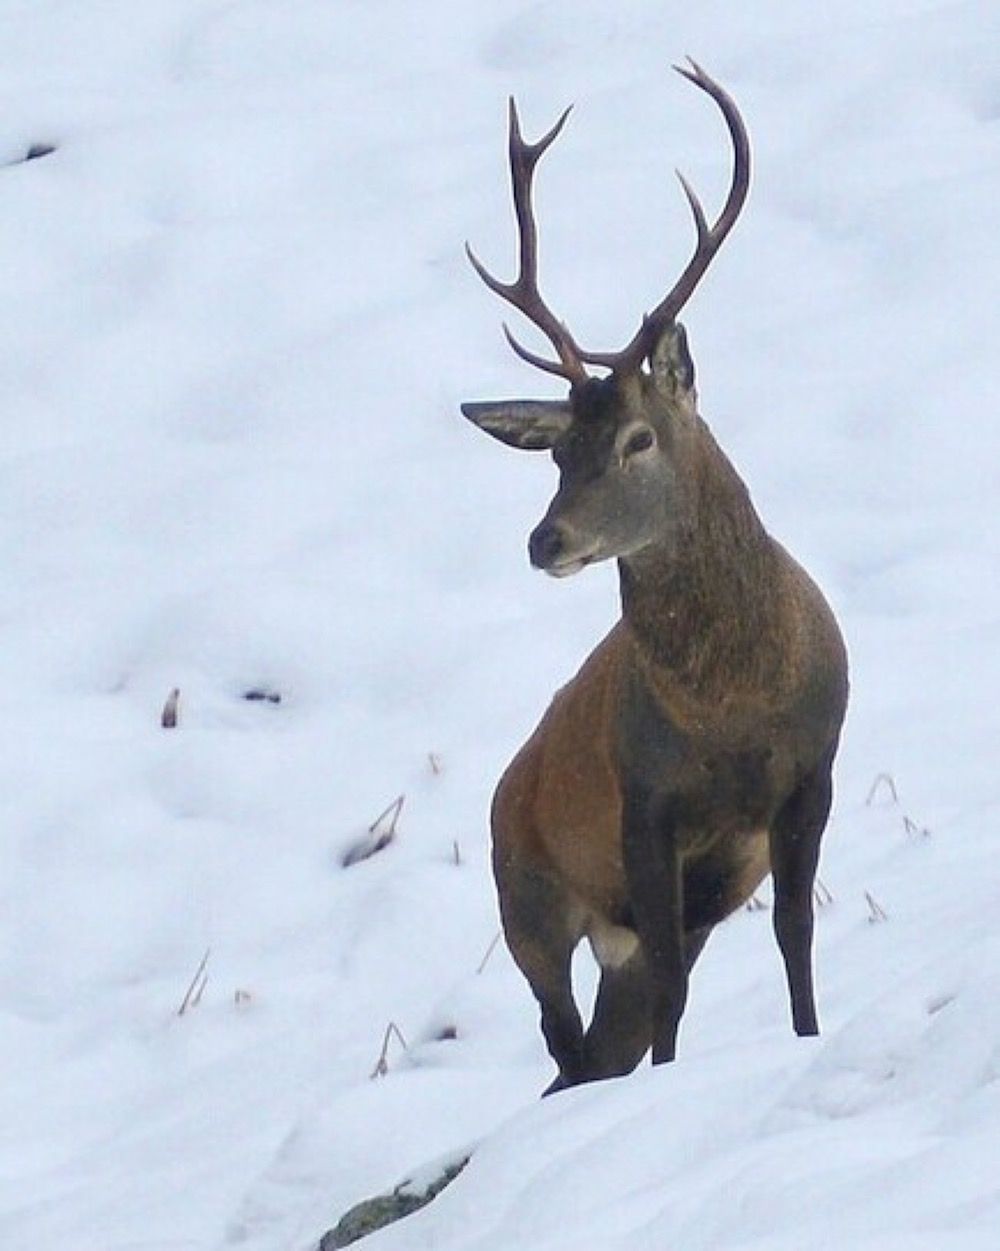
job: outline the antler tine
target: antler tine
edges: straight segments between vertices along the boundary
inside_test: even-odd
[[[733,175],[727,199],[716,221],[710,227],[699,198],[686,178],[678,170],[678,177],[694,218],[697,236],[695,250],[678,280],[661,302],[645,317],[637,333],[625,348],[616,353],[581,353],[583,361],[623,372],[637,368],[650,353],[663,330],[674,321],[694,291],[739,216],[749,191],[751,159],[749,138],[739,110],[730,95],[692,59],[688,58],[690,67],[674,66],[675,70],[712,98],[720,108],[730,133],[734,151]]]
[[[567,373],[563,363],[549,360],[533,352],[522,345],[516,338],[504,322],[502,327],[506,340],[514,352],[524,361],[544,371],[575,381],[576,377],[570,377]],[[581,380],[587,376],[585,371],[581,370]]]
[[[710,233],[704,208],[699,197],[691,184],[679,168],[675,173],[690,206],[695,222],[699,245],[704,245]]]
[[[550,340],[559,358],[558,362],[545,359],[523,347],[505,326],[505,334],[514,351],[524,360],[548,372],[559,375],[572,383],[585,381],[588,375],[583,363],[583,355],[570,333],[543,301],[537,286],[537,254],[538,236],[531,198],[533,172],[540,158],[561,132],[571,110],[567,108],[548,132],[533,144],[523,139],[515,101],[512,96],[509,101],[509,154],[514,204],[519,234],[519,271],[514,283],[503,283],[488,271],[467,243],[466,253],[475,270],[488,287],[531,320]]]

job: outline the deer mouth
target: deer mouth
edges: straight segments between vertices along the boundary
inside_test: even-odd
[[[563,578],[571,576],[579,572],[596,559],[596,555],[584,555],[565,559],[549,565],[544,568],[544,572],[550,576],[558,578]]]

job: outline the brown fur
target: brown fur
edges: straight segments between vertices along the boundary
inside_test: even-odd
[[[666,727],[663,737],[678,744],[674,765],[657,776],[656,785],[680,803],[682,814],[675,834],[685,888],[698,882],[699,907],[685,910],[685,931],[713,926],[748,899],[771,869],[768,839],[776,813],[835,746],[846,700],[846,659],[839,633],[822,595],[800,567],[764,531],[740,480],[699,418],[692,428],[691,459],[681,476],[691,485],[691,512],[678,545],[684,556],[647,551],[622,563],[623,617],[560,692],[499,783],[493,804],[494,863],[508,943],[538,984],[547,980],[534,949],[538,935],[555,929],[551,915],[543,921],[522,899],[526,876],[551,883],[538,905],[549,909],[558,897],[563,925],[551,939],[557,966],[582,937],[592,938],[599,959],[602,937],[634,925],[623,852],[623,777],[629,766],[643,768],[644,747],[622,732],[622,715],[637,687],[651,695]],[[601,1073],[566,1071],[562,1056],[562,1083]]]

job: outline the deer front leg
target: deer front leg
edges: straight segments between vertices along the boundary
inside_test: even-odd
[[[628,783],[625,788],[622,832],[625,869],[634,922],[648,969],[653,1064],[674,1060],[678,1027],[686,1004],[689,966],[685,946],[681,865],[676,843],[676,822],[668,805],[640,783]]]

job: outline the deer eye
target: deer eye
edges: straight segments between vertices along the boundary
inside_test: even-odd
[[[652,447],[654,440],[653,432],[648,428],[643,428],[634,433],[628,440],[623,450],[623,458],[627,458],[647,450]]]

